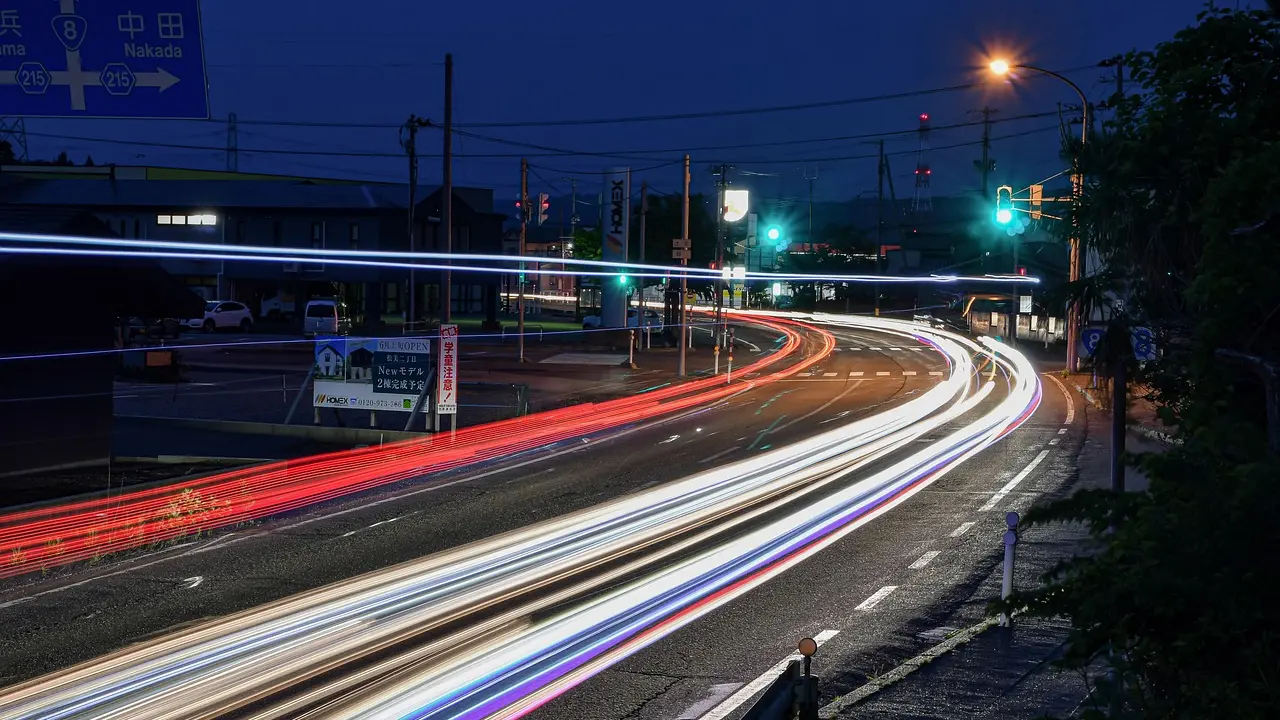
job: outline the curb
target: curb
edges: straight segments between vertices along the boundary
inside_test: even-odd
[[[278,461],[279,459],[215,456],[167,455],[162,454],[154,456],[118,456],[114,458],[115,462],[146,464],[201,464],[235,466],[251,465]]]
[[[181,427],[227,433],[297,438],[330,443],[354,445],[378,445],[383,443],[428,437],[427,433],[358,428],[347,428],[305,425],[286,425],[278,423],[213,420],[140,415],[115,415],[119,419],[143,424],[162,425],[168,427]]]
[[[1167,444],[1179,444],[1178,437],[1165,432],[1139,424],[1130,423],[1126,429],[1152,440]],[[1088,390],[1072,379],[1071,383],[1090,405],[1099,410],[1105,410],[1100,401]]]
[[[937,645],[908,660],[881,676],[864,684],[849,694],[840,697],[819,709],[818,717],[824,720],[829,720],[836,717],[840,711],[864,701],[873,695],[901,681],[934,660],[968,643],[997,624],[997,619],[989,618],[979,623],[959,631]]]

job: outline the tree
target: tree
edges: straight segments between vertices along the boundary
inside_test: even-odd
[[[573,257],[577,259],[594,260],[602,260],[602,251],[601,234],[599,228],[579,228],[575,229],[573,244]]]
[[[1096,554],[1065,563],[1037,591],[1012,597],[1009,607],[1024,606],[1039,616],[1069,616],[1073,627],[1064,664],[1082,670],[1101,660],[1120,682],[1099,685],[1097,716],[1169,718],[1259,718],[1280,716],[1280,634],[1274,610],[1280,603],[1280,586],[1263,567],[1274,566],[1271,549],[1280,543],[1280,467],[1267,447],[1257,381],[1223,361],[1223,350],[1274,362],[1280,359],[1280,286],[1270,268],[1280,267],[1280,106],[1280,19],[1264,10],[1234,11],[1210,7],[1188,28],[1150,52],[1133,52],[1122,57],[1138,92],[1111,101],[1116,113],[1081,160],[1089,184],[1072,217],[1111,270],[1072,289],[1128,322],[1152,324],[1160,333],[1165,356],[1139,375],[1154,388],[1162,417],[1176,426],[1179,443],[1166,452],[1135,459],[1151,481],[1149,492],[1123,494],[1089,490],[1028,513],[1027,524],[1071,520],[1087,522],[1100,548]]]
[[[672,258],[672,240],[681,237],[682,229],[683,199],[681,195],[650,194],[645,224],[645,263],[655,265],[679,266],[679,261]],[[706,268],[715,258],[717,228],[714,216],[705,212],[706,203],[703,195],[690,195],[689,235],[692,242],[690,265]],[[637,203],[630,228],[632,242],[631,261],[638,262],[640,256],[639,207]],[[646,284],[657,284],[660,278],[646,278]]]

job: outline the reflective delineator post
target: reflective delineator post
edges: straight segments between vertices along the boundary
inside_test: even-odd
[[[1006,601],[1011,594],[1013,587],[1013,575],[1015,555],[1015,548],[1017,541],[1017,529],[1020,518],[1019,513],[1011,511],[1006,516],[1007,529],[1003,536],[1004,545],[1005,547],[1001,599]],[[1002,612],[999,617],[999,626],[1008,628],[1011,624],[1011,617],[1006,613]]]
[[[629,345],[629,365],[634,366],[634,354],[636,343],[636,337],[635,330],[633,329],[628,331],[630,336]]]
[[[718,375],[719,365],[720,346],[717,344],[713,350],[713,356],[714,360],[713,367],[713,375]]]

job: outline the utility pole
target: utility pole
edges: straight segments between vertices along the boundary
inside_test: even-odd
[[[411,114],[406,122],[407,136],[405,147],[409,158],[408,203],[407,210],[408,226],[407,230],[409,251],[412,256],[416,251],[415,220],[416,190],[418,179],[418,172],[416,142],[416,135],[421,121],[416,115]],[[409,272],[408,295],[408,308],[405,323],[410,326],[415,321],[416,307],[416,276],[415,271],[411,265]],[[411,257],[411,264],[415,260]]]
[[[524,285],[526,242],[527,227],[530,216],[530,210],[528,192],[528,160],[522,158],[521,163],[520,195],[521,211],[519,234],[519,253],[518,298],[517,308],[518,312],[518,362],[525,362],[525,289]]]
[[[985,106],[980,110],[969,112],[981,114],[983,126],[982,145],[982,159],[973,163],[979,168],[981,179],[981,191],[984,202],[987,198],[989,191],[989,178],[990,172],[993,168],[993,162],[990,156],[990,135],[992,123],[991,116],[998,113],[998,110]]]
[[[808,230],[807,241],[810,245],[810,251],[814,243],[813,230],[813,213],[814,183],[818,176],[818,168],[814,166],[812,176],[807,168],[804,172],[804,176],[808,183],[809,196],[808,205]]]
[[[717,324],[723,323],[723,294],[725,285],[723,277],[724,267],[725,234],[726,224],[724,220],[727,196],[727,164],[720,164],[718,185],[719,183],[717,218],[716,268],[719,273],[715,281],[716,295],[715,299],[716,317]]]
[[[639,234],[640,239],[639,250],[639,263],[644,265],[645,261],[646,227],[646,219],[648,207],[647,200],[647,181],[642,181],[641,192],[640,211]]]
[[[229,172],[238,172],[238,125],[236,113],[233,112],[228,115],[226,159],[226,170]]]
[[[875,273],[877,280],[873,283],[874,301],[874,316],[880,317],[880,298],[878,277],[881,273],[881,256],[883,245],[883,236],[884,216],[883,211],[884,189],[886,170],[886,163],[884,147],[884,140],[879,140],[878,145],[878,177],[877,200],[877,229],[876,238],[877,246],[875,252]]]
[[[441,223],[444,236],[444,253],[452,254],[452,120],[453,98],[453,59],[450,52],[445,57],[443,156]],[[450,323],[452,302],[451,297],[452,284],[451,269],[445,268],[443,275],[443,281],[441,287],[441,323]],[[445,265],[450,263],[446,258]]]
[[[643,265],[645,261],[647,203],[647,181],[642,181],[641,190],[639,229],[639,263]],[[644,316],[644,290],[645,286],[643,276],[637,280],[640,305],[639,316],[642,320]],[[642,321],[639,326],[643,329],[645,325]]]
[[[678,376],[686,377],[686,354],[688,343],[687,338],[690,332],[688,321],[686,304],[687,296],[687,271],[688,259],[682,258],[681,263],[686,269],[681,275],[679,303],[680,307],[679,322],[680,326]],[[682,233],[682,240],[689,241],[690,195],[690,185],[691,181],[690,166],[690,157],[687,153],[684,157],[683,170]]]

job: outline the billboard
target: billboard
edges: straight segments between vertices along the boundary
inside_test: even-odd
[[[458,351],[458,326],[454,324],[440,325],[440,355],[437,394],[437,414],[457,414],[457,373]]]
[[[629,257],[629,229],[631,188],[630,187],[630,168],[617,168],[606,171],[603,198],[603,212],[604,226],[602,236],[602,259],[607,263],[626,263]],[[601,327],[624,327],[626,323],[627,290],[623,284],[614,282],[603,282],[602,287],[601,314]]]
[[[430,348],[428,340],[377,339],[340,337],[319,337],[315,343],[313,374],[313,406],[340,409],[376,410],[406,412],[412,410],[429,377]]]

